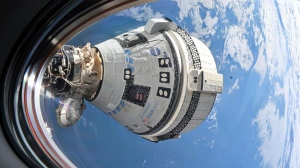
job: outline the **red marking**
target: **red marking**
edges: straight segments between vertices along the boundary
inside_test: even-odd
[[[148,118],[144,118],[143,121],[144,122],[148,122]]]
[[[143,101],[144,99],[144,95],[140,93],[138,93],[135,95],[135,99],[139,101]]]

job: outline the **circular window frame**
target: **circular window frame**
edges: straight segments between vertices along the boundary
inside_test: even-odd
[[[64,2],[51,2],[43,8],[27,27],[21,35],[9,54],[7,62],[1,77],[1,123],[6,137],[17,154],[28,166],[33,167],[71,167],[75,166],[71,162],[65,161],[65,158],[60,156],[54,149],[50,149],[42,144],[40,138],[36,134],[40,128],[34,129],[27,118],[29,113],[34,113],[33,109],[28,109],[24,103],[28,102],[23,91],[22,84],[31,81],[36,82],[37,75],[32,79],[28,78],[33,74],[38,74],[41,70],[43,65],[50,61],[49,56],[54,55],[61,46],[82,30],[92,24],[108,16],[128,8],[146,3],[153,0],[148,0],[132,1],[128,0],[116,1],[74,1]],[[27,113],[24,113],[23,106],[24,106]]]

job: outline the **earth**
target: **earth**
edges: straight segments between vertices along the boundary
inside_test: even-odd
[[[204,123],[194,130],[185,134],[179,139],[163,141],[158,143],[149,142],[134,134],[95,107],[86,102],[87,107],[80,119],[73,127],[63,128],[57,124],[54,106],[44,115],[48,124],[53,130],[53,139],[67,157],[78,167],[252,167],[300,167],[300,112],[299,107],[300,83],[300,51],[297,47],[300,43],[300,2],[295,0],[253,0],[216,0],[212,1],[198,0],[177,0],[169,1],[163,0],[131,8],[108,17],[87,28],[67,43],[76,46],[82,46],[89,42],[93,45],[143,25],[151,18],[167,17],[194,36],[204,42],[210,49],[215,59],[219,73],[224,75],[224,84],[223,93],[218,95],[212,111]]]

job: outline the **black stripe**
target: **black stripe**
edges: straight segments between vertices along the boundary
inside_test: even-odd
[[[178,103],[177,103],[179,99],[179,93],[181,93],[181,84],[182,82],[178,72],[179,72],[179,64],[177,58],[178,58],[175,51],[174,47],[169,38],[164,32],[163,34],[164,38],[165,38],[169,45],[172,53],[174,65],[174,73],[175,71],[174,78],[174,82],[172,94],[170,102],[166,111],[164,115],[161,119],[156,125],[146,132],[138,133],[137,134],[141,135],[150,134],[154,133],[158,131],[164,126],[167,124],[171,117],[174,113]]]
[[[195,112],[200,98],[200,92],[195,92],[195,90],[192,94],[192,97],[188,108],[185,115],[184,116],[177,126],[174,129],[167,133],[163,135],[157,137],[158,141],[164,140],[171,139],[177,135],[184,129],[191,119]],[[193,41],[187,32],[179,27],[178,27],[176,31],[183,39],[188,47],[189,50],[192,57],[194,69],[201,69],[201,63],[199,54],[197,49]]]

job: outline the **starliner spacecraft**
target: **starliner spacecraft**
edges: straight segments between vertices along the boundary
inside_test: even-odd
[[[56,54],[48,66],[43,78],[43,87],[55,95],[62,98],[56,110],[57,120],[60,125],[64,127],[71,126],[79,120],[82,113],[85,109],[84,99],[88,101],[131,131],[150,141],[156,142],[180,137],[180,134],[193,130],[203,122],[212,109],[217,94],[222,92],[223,84],[223,74],[218,74],[213,56],[207,46],[196,38],[192,37],[184,30],[168,19],[149,19],[146,25],[117,36],[94,46],[87,44],[83,47],[76,47],[68,45],[63,46]]]

